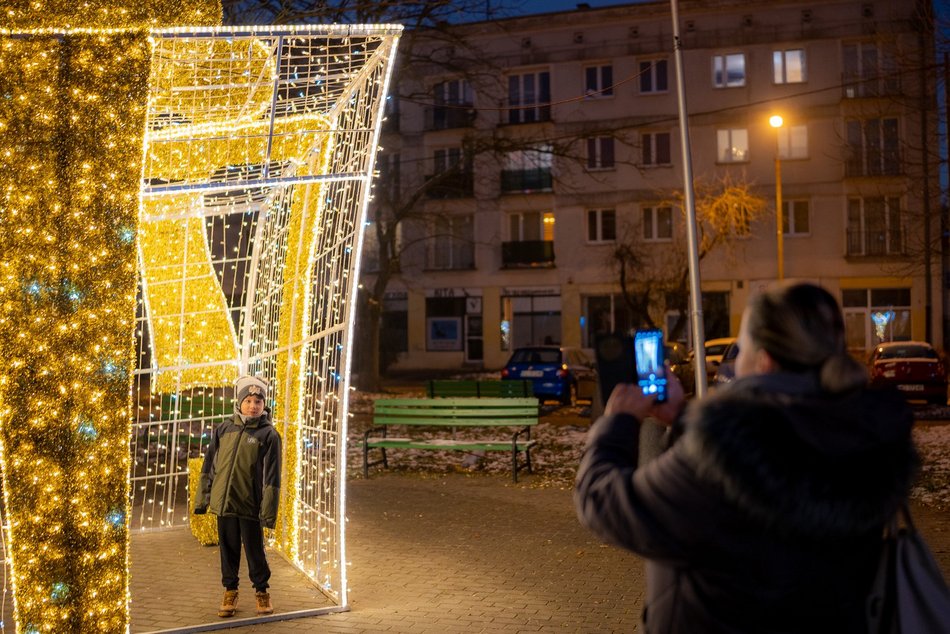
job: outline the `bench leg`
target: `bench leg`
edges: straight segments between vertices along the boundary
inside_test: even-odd
[[[515,445],[512,450],[512,468],[513,482],[518,483],[518,473],[517,452],[517,448]]]
[[[531,448],[530,446],[525,449],[526,463],[526,468],[529,473],[533,473],[530,452]]]
[[[368,451],[369,449],[364,438],[363,464],[364,479],[368,479],[368,466],[369,468],[368,459]]]

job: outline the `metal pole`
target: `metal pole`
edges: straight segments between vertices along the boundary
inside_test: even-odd
[[[682,46],[679,27],[678,0],[671,0],[672,20],[680,132],[683,163],[684,189],[684,201],[687,219],[688,261],[690,292],[690,312],[694,350],[696,397],[702,397],[706,392],[707,384],[706,365],[704,344],[705,340],[698,253],[697,224],[694,195],[690,145],[683,65]]]
[[[781,172],[781,160],[777,151],[775,159],[776,204],[777,240],[777,273],[779,282],[784,279],[784,264],[783,223],[783,210]]]

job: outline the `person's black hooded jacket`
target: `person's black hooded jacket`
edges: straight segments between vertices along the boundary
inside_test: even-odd
[[[883,526],[907,496],[918,462],[911,438],[912,414],[899,393],[859,390],[839,397],[820,393],[813,377],[775,373],[741,379],[687,408],[682,435],[663,455],[637,469],[639,422],[627,414],[602,418],[592,427],[576,480],[575,501],[580,521],[606,541],[643,555],[647,560],[647,596],[644,617],[647,633],[866,633],[864,602],[877,564]]]
[[[281,440],[270,419],[270,410],[266,408],[260,418],[243,417],[238,413],[216,426],[203,463],[195,509],[196,513],[210,512],[219,516],[233,516],[260,521],[265,528],[275,528],[279,499],[281,468]]]

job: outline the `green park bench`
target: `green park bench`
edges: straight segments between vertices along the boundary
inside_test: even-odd
[[[508,398],[525,398],[533,396],[533,390],[531,381],[523,380],[430,380],[427,384],[427,394],[430,398],[453,397]]]
[[[465,397],[432,399],[424,398],[379,399],[374,402],[373,426],[365,432],[363,442],[364,447],[363,462],[364,477],[368,477],[370,466],[381,464],[388,468],[387,449],[417,449],[451,451],[511,451],[513,481],[518,482],[518,472],[524,468],[531,474],[530,450],[537,442],[530,439],[530,429],[538,423],[538,402],[536,398],[488,398]],[[488,427],[519,427],[509,439],[479,438],[456,438],[458,428],[483,428]],[[428,428],[451,428],[450,437],[396,437],[387,435],[389,428],[396,426],[409,429]],[[369,460],[369,449],[381,449],[381,458],[373,462]],[[519,465],[518,455],[524,452],[524,461]]]

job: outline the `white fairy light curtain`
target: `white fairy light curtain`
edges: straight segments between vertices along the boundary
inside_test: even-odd
[[[187,460],[204,454],[214,423],[231,411],[231,385],[240,372],[266,377],[272,384],[274,424],[284,439],[284,484],[275,544],[337,603],[346,604],[343,522],[348,375],[359,248],[386,87],[401,26],[154,30],[138,235],[140,276],[132,453],[132,528],[147,529],[180,525],[188,521]]]

